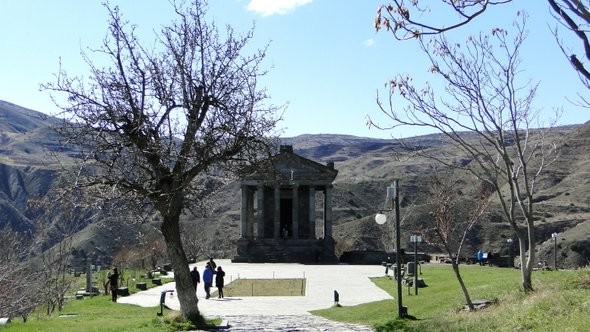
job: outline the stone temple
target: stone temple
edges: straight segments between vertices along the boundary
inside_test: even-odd
[[[335,243],[332,236],[332,200],[333,182],[338,173],[333,163],[323,165],[293,153],[293,147],[289,145],[282,145],[278,154],[269,158],[253,173],[243,179],[241,183],[241,236],[238,242],[237,254],[234,258],[233,262],[287,262],[310,263],[334,263],[338,261],[334,251]]]

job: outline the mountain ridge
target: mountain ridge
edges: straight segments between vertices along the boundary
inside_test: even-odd
[[[395,139],[370,138],[336,134],[306,134],[293,137],[280,138],[281,144],[292,145],[295,153],[320,163],[334,162],[339,174],[334,183],[334,236],[338,238],[338,251],[383,249],[390,245],[383,236],[383,231],[373,222],[373,216],[383,205],[385,188],[395,179],[401,179],[402,207],[403,211],[412,210],[402,230],[409,233],[427,217],[425,209],[424,182],[431,169],[432,161],[404,157],[407,147]],[[0,202],[0,228],[9,224],[21,231],[34,231],[38,216],[29,207],[32,199],[46,195],[53,184],[61,162],[76,157],[75,147],[62,148],[57,133],[51,128],[61,120],[0,100]],[[546,171],[537,197],[539,248],[539,259],[550,257],[552,248],[551,233],[558,231],[566,239],[559,248],[565,265],[578,266],[590,259],[590,251],[580,253],[580,244],[590,238],[590,189],[586,189],[590,173],[590,123],[555,128],[555,137],[567,137],[561,147],[561,157]],[[212,250],[216,257],[233,257],[234,245],[239,235],[239,187],[234,180],[219,191],[210,212],[211,218],[197,219],[188,215],[183,217],[185,224],[198,223],[212,244],[222,236],[228,238]],[[490,219],[480,225],[466,246],[466,252],[479,248],[486,248],[490,251],[506,252],[506,238],[511,237],[511,229],[504,223],[495,220],[500,217],[491,212]],[[95,239],[110,240],[96,235],[101,229],[83,231],[75,243],[88,252],[97,247],[107,257],[126,245],[133,245],[132,233],[112,243],[97,243]],[[403,139],[411,146],[453,155],[457,154],[440,133]],[[134,232],[134,226],[120,228],[119,233]],[[466,162],[459,155],[456,162]],[[433,246],[423,250],[436,250]]]

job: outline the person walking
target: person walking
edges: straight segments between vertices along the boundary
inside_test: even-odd
[[[193,267],[193,270],[190,271],[192,281],[196,292],[197,288],[197,287],[200,282],[200,274],[197,269],[197,267]]]
[[[111,274],[110,272],[108,276],[110,291],[111,289],[112,301],[116,303],[117,297],[118,287],[118,283],[119,275],[118,270],[115,266]]]
[[[484,254],[480,249],[476,254],[476,258],[480,266],[483,266],[484,262]]]
[[[203,279],[204,287],[206,295],[206,299],[210,299],[210,288],[212,287],[214,271],[212,269],[209,263],[208,263],[203,273]]]
[[[211,268],[215,273],[215,270],[217,266],[212,257],[211,256],[208,263],[207,263]]]
[[[217,269],[216,276],[215,275],[216,286],[218,290],[218,298],[224,298],[223,288],[224,286],[224,280],[225,272],[223,271],[221,266],[220,265]]]

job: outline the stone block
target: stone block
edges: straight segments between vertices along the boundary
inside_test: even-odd
[[[117,294],[120,296],[129,296],[130,294],[129,289],[126,287],[121,287],[117,289]]]

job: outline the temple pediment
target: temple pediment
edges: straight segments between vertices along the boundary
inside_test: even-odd
[[[286,146],[281,146],[280,153],[272,157],[261,163],[256,171],[243,179],[243,184],[260,184],[261,182],[269,185],[277,182],[283,185],[297,184],[304,185],[314,184],[315,185],[327,185],[332,183],[339,172],[334,167],[334,163],[328,163],[326,166],[293,153],[292,146]]]

